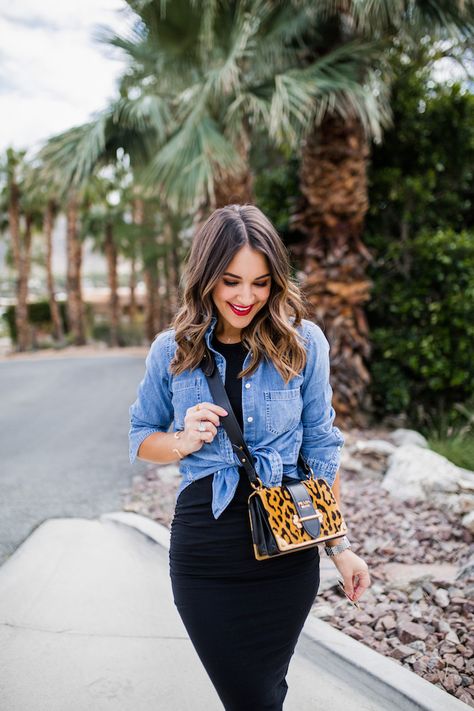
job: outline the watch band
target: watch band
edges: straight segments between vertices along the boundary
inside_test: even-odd
[[[336,555],[346,549],[351,547],[350,541],[346,535],[344,535],[341,540],[341,542],[334,546],[325,545],[325,551],[328,556],[332,556]]]

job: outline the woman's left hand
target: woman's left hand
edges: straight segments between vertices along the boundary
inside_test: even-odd
[[[343,577],[345,592],[351,600],[356,601],[361,597],[363,593],[371,584],[370,576],[368,571],[368,567],[364,560],[357,555],[350,549],[346,549],[340,553],[330,557]]]

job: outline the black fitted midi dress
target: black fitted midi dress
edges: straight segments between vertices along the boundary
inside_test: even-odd
[[[253,552],[248,510],[248,497],[253,490],[244,469],[239,467],[240,478],[234,498],[216,520],[212,513],[212,475],[206,476],[187,485],[178,496],[171,528],[169,559],[170,573],[174,602],[195,649],[226,711],[281,711],[288,687],[285,676],[299,636],[319,589],[319,551],[316,547],[262,561],[256,560]],[[242,343],[222,344],[214,335],[212,346],[226,358],[226,391],[243,432],[242,401],[242,380],[237,378],[247,352]]]

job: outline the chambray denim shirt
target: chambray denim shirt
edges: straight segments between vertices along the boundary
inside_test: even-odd
[[[254,459],[254,467],[263,484],[268,486],[281,485],[282,476],[303,479],[307,476],[297,461],[300,448],[302,456],[313,470],[315,478],[322,477],[332,486],[339,465],[341,452],[345,440],[340,430],[332,424],[336,414],[331,404],[333,391],[329,382],[329,343],[320,327],[305,318],[296,329],[306,339],[307,361],[303,371],[286,384],[272,362],[263,359],[253,374],[242,379],[243,437]],[[200,367],[173,376],[168,368],[177,347],[172,328],[159,333],[152,344],[145,360],[146,370],[138,388],[136,401],[130,406],[129,455],[131,465],[135,462],[140,444],[151,434],[158,431],[168,432],[174,423],[174,431],[183,429],[186,410],[200,402],[214,402],[205,375]],[[212,511],[216,520],[233,498],[239,479],[239,460],[223,427],[221,421],[214,440],[178,462],[182,477],[176,496],[196,479],[213,474],[212,493]],[[224,356],[212,347],[211,339],[217,320],[215,314],[205,334],[207,345],[214,354],[221,378],[225,382],[226,361]],[[249,364],[251,353],[244,359],[243,370]]]

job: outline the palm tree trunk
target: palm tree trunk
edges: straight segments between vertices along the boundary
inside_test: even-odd
[[[16,300],[15,311],[16,345],[16,351],[24,351],[31,347],[31,329],[29,325],[27,299],[28,291],[29,255],[29,243],[31,243],[31,225],[27,228],[23,245],[21,238],[20,215],[20,189],[16,181],[13,160],[9,167],[9,183],[8,216],[12,250],[16,273]]]
[[[119,305],[117,285],[117,250],[114,239],[113,226],[111,222],[107,222],[105,229],[105,239],[104,243],[105,249],[105,254],[107,262],[110,297],[109,305],[110,309],[110,336],[109,347],[115,347],[119,345],[119,339],[118,335],[119,327]]]
[[[31,251],[32,237],[33,215],[27,213],[25,216],[25,228],[22,255],[20,276],[19,283],[19,302],[25,305],[25,322],[28,326],[27,301],[28,303],[28,285],[31,263]],[[35,339],[35,328],[29,328],[30,336]],[[27,329],[26,339],[29,340],[28,331]],[[33,339],[33,344],[36,348],[36,343]]]
[[[144,279],[146,290],[145,317],[145,333],[146,337],[149,342],[153,341],[158,332],[161,330],[160,317],[158,306],[158,266],[156,260],[144,265]]]
[[[244,170],[230,174],[226,173],[219,173],[214,176],[214,196],[210,196],[203,200],[197,207],[194,213],[193,222],[193,231],[195,235],[198,232],[211,213],[216,209],[231,204],[239,204],[254,203],[254,178],[249,166],[250,143],[248,137],[249,133],[247,131],[240,139],[238,147],[238,151],[245,167]]]
[[[77,195],[71,192],[67,204],[67,292],[68,296],[67,301],[68,325],[73,337],[73,341],[75,345],[85,345],[84,319],[83,306],[81,290],[82,245],[77,233],[77,222],[78,218]]]
[[[19,324],[21,329],[18,333],[19,350],[25,350],[32,346],[32,339],[34,335],[34,331],[28,321],[28,284],[30,268],[30,263],[33,219],[32,215],[28,214],[25,217],[25,228],[23,244],[23,249],[20,250],[20,263],[18,275],[18,283],[17,300],[19,316],[19,322],[17,322],[17,329]]]
[[[64,341],[64,335],[59,308],[55,295],[54,281],[52,265],[52,236],[54,220],[57,210],[57,206],[54,200],[50,199],[47,203],[43,218],[43,230],[46,242],[46,264],[47,286],[51,317],[53,328],[53,338],[58,344]]]
[[[230,204],[234,204],[253,203],[254,199],[253,186],[253,175],[249,166],[249,158],[250,148],[249,131],[245,129],[241,132],[237,147],[237,150],[244,166],[243,170],[230,174],[222,174],[216,176],[214,189],[215,191],[215,197],[214,204],[210,207],[214,209]]]
[[[156,290],[157,296],[156,313],[158,325],[158,329],[161,331],[167,326],[172,318],[172,312],[170,306],[170,301],[168,297],[169,293],[169,285],[167,266],[167,255],[163,253],[157,261],[156,280]],[[161,298],[161,291],[168,296],[165,298]]]
[[[129,290],[129,310],[128,315],[130,323],[134,323],[136,318],[137,311],[136,292],[137,277],[136,264],[136,258],[135,247],[134,245],[130,260]]]
[[[171,224],[171,255],[173,268],[174,284],[174,288],[176,296],[176,303],[179,304],[181,295],[180,292],[180,284],[181,268],[179,252],[179,235],[173,224]]]
[[[137,275],[137,254],[136,243],[134,243],[130,280],[130,320],[132,321],[136,312],[136,306],[135,291]],[[140,198],[134,198],[132,201],[132,220],[134,225],[143,225],[144,217],[144,201]],[[145,293],[145,304],[147,297]],[[144,307],[146,311],[146,305]]]
[[[305,141],[300,172],[302,199],[292,219],[292,228],[303,236],[301,242],[290,248],[301,270],[300,275],[303,290],[309,303],[309,318],[313,318],[324,330],[331,345],[331,367],[335,409],[340,424],[366,425],[365,411],[370,410],[366,390],[370,378],[365,362],[371,351],[367,319],[362,305],[368,300],[372,282],[367,278],[366,267],[373,257],[361,241],[364,220],[368,207],[367,182],[366,176],[369,148],[361,124],[355,119],[344,120],[336,116],[328,116],[319,128],[314,130]]]
[[[140,245],[143,268],[143,277],[145,284],[145,303],[144,308],[145,336],[148,342],[152,342],[160,329],[159,319],[159,315],[157,311],[158,287],[158,274],[157,263],[152,246],[149,242],[150,237],[145,225],[146,220],[145,209],[145,204],[142,198],[136,198],[133,202],[133,216],[134,224],[143,226],[144,228],[141,234]]]
[[[163,228],[163,233],[162,237],[165,250],[163,256],[162,260],[164,267],[164,290],[167,295],[166,312],[165,318],[168,322],[172,319],[172,314],[176,313],[178,308],[178,294],[176,286],[178,277],[176,271],[177,267],[174,253],[173,234],[171,225],[169,221],[165,220]]]

